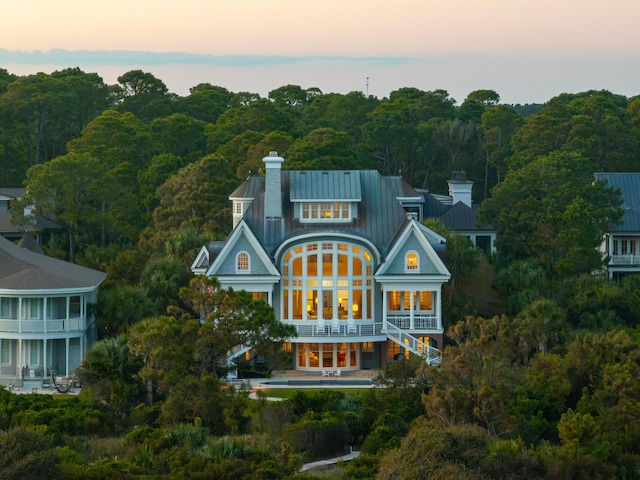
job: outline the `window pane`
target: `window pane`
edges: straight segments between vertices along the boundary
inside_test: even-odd
[[[298,350],[298,366],[301,367],[306,367],[306,344],[302,343],[303,344],[298,344],[297,348]]]
[[[317,343],[313,343],[309,344],[309,367],[315,367],[315,368],[319,367],[319,344]]]
[[[317,259],[318,257],[316,253],[308,255],[307,260],[307,274],[310,276],[318,276]]]

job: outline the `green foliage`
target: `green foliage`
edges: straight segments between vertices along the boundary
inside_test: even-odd
[[[0,471],[0,478],[13,478],[46,479],[51,478],[58,459],[53,436],[22,428],[17,427],[9,430],[4,435],[0,435]]]
[[[121,284],[101,292],[95,311],[98,322],[105,337],[120,334],[126,334],[129,328],[137,322],[154,314],[156,310],[153,303],[150,299],[147,290],[140,286],[136,286]]]
[[[384,426],[378,426],[367,436],[361,447],[361,451],[365,454],[376,455],[386,450],[395,449],[400,446],[400,438],[397,431],[390,427]]]
[[[283,431],[283,438],[299,452],[305,452],[314,457],[320,457],[332,454],[339,454],[343,452],[348,435],[348,430],[346,424],[341,419],[333,418],[326,418],[318,419],[306,418],[296,423],[285,427]]]

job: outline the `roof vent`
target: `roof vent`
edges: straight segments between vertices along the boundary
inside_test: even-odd
[[[278,155],[277,151],[270,151],[269,153],[269,157],[278,157]]]

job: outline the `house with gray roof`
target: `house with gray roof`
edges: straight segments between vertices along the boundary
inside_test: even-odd
[[[478,204],[472,202],[472,190],[473,182],[468,180],[466,172],[458,171],[452,173],[452,178],[448,181],[449,195],[441,195],[424,192],[425,201],[423,209],[425,217],[436,218],[445,228],[469,239],[473,246],[488,255],[496,253],[496,247],[497,231],[490,225],[479,222],[477,218]]]
[[[26,188],[10,188],[0,187],[0,236],[13,241],[19,241],[22,237],[25,231],[31,232],[39,245],[46,244],[55,231],[60,229],[60,225],[48,219],[33,217],[26,221],[25,225],[18,225],[13,222],[11,216],[11,204],[20,200],[26,193]]]
[[[602,243],[600,250],[605,258],[605,269],[609,278],[619,279],[627,275],[640,273],[640,172],[599,172],[594,175],[596,182],[604,182],[610,187],[619,189],[623,203],[621,207],[624,212],[621,223],[611,226]]]
[[[265,177],[248,177],[230,196],[233,208],[233,230],[225,242],[212,242],[202,247],[192,266],[193,273],[216,277],[222,287],[252,292],[255,299],[261,299],[272,305],[279,320],[295,327],[298,336],[276,347],[290,353],[291,369],[326,374],[385,367],[388,361],[412,355],[421,355],[431,364],[439,364],[443,338],[441,288],[451,277],[439,255],[445,248],[444,238],[420,224],[398,198],[397,182],[374,171],[363,170],[325,171],[286,170],[282,168],[283,158],[272,152],[264,159]],[[238,349],[239,353],[247,354],[246,349]]]
[[[0,236],[0,382],[7,384],[40,383],[55,373],[59,377],[69,377],[75,368],[81,364],[87,351],[97,338],[97,327],[89,306],[96,303],[98,287],[106,277],[104,273],[47,256],[39,252],[39,247],[29,232],[19,246]]]

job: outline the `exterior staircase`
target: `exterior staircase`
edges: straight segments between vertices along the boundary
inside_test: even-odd
[[[234,347],[228,352],[227,357],[227,364],[229,368],[227,375],[227,379],[233,379],[238,377],[237,364],[233,361],[237,358],[245,354],[245,353],[253,348],[249,341],[245,343],[240,344]]]
[[[440,365],[442,359],[441,355],[442,355],[441,351],[419,340],[412,335],[407,333],[393,324],[387,321],[384,326],[386,330],[387,338],[416,355],[424,357],[428,365],[433,366]]]

